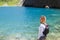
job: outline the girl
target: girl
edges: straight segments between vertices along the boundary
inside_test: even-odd
[[[46,23],[46,17],[45,16],[41,16],[40,21],[41,25],[40,23],[39,29],[38,40],[46,40],[46,37],[49,32],[49,29],[47,24]]]

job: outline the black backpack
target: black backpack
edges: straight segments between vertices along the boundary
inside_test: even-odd
[[[46,25],[45,30],[44,29],[43,33],[46,37],[49,32],[49,28],[48,25]]]

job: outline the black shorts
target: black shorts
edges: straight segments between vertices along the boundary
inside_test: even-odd
[[[46,36],[42,36],[38,39],[41,40],[46,40]]]

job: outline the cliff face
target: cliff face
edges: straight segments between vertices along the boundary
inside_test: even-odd
[[[60,8],[60,0],[25,0],[25,3],[24,1],[23,6],[27,6],[31,7],[29,6],[34,7],[44,7],[44,5],[47,5],[52,8]]]

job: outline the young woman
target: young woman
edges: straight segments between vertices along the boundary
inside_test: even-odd
[[[45,16],[41,16],[40,21],[39,32],[38,36],[38,40],[46,40],[47,35],[49,32],[48,24],[46,22],[46,17]]]

